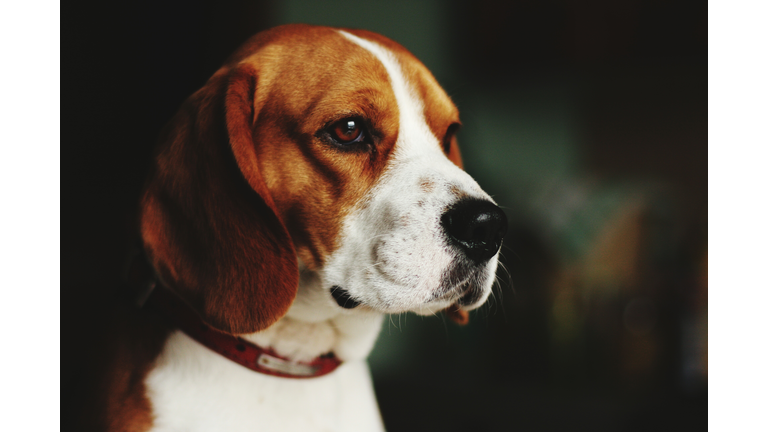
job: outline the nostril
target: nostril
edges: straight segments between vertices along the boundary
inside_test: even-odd
[[[465,255],[477,263],[485,262],[497,253],[507,229],[507,219],[501,209],[489,201],[478,199],[465,199],[451,206],[442,216],[441,223],[449,239],[456,246],[465,253]]]

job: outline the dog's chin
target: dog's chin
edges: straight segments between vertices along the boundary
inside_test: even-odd
[[[478,308],[484,304],[490,293],[490,288],[473,287],[469,289],[465,288],[458,288],[454,294],[438,300],[434,300],[422,305],[415,307],[411,311],[419,315],[432,315],[449,308],[454,308],[458,310],[470,311]]]
[[[448,290],[442,289],[438,291],[447,293],[427,301],[410,304],[404,304],[394,308],[385,308],[380,311],[389,314],[397,313],[412,312],[424,316],[434,315],[448,308],[454,308],[466,311],[470,311],[480,307],[484,304],[490,294],[491,288],[491,281],[486,281],[486,283],[480,284],[471,284],[467,282]]]
[[[435,315],[441,311],[453,306],[467,311],[479,307],[482,301],[475,304],[465,305],[461,303],[463,290],[457,289],[450,293],[439,298],[423,301],[419,301],[411,303],[406,301],[401,303],[384,305],[378,302],[370,302],[363,299],[357,299],[347,291],[342,288],[336,286],[330,289],[331,296],[338,306],[346,310],[367,311],[373,311],[388,314],[397,314],[411,312],[424,316]],[[483,302],[486,296],[482,294]]]
[[[422,305],[412,309],[410,312],[413,312],[419,315],[425,316],[434,315],[452,306],[454,304],[449,301],[439,301],[437,302],[431,302],[428,304]]]
[[[411,312],[421,315],[434,315],[448,308],[459,310],[468,311],[478,308],[485,302],[490,294],[494,278],[496,263],[493,261],[484,266],[458,265],[445,272],[443,276],[433,288],[398,285],[388,281],[377,279],[358,284],[347,281],[329,287],[330,297],[340,308],[351,311],[372,311],[387,314],[395,314]]]

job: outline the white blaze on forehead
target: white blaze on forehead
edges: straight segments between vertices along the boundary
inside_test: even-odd
[[[390,81],[397,103],[399,111],[399,121],[400,131],[398,144],[402,144],[403,138],[407,137],[409,141],[414,138],[427,139],[435,146],[421,146],[411,145],[404,149],[402,145],[398,145],[399,151],[416,152],[420,147],[423,153],[426,150],[439,150],[439,140],[428,127],[424,115],[424,105],[411,86],[405,79],[400,63],[392,52],[377,44],[344,31],[338,30],[342,35],[357,45],[372,53],[384,66],[389,76]],[[415,156],[413,153],[407,156]]]
[[[337,30],[341,35],[372,54],[381,62],[387,72],[399,111],[399,128],[395,151],[393,157],[395,161],[389,167],[398,166],[402,167],[402,163],[410,165],[416,164],[424,165],[419,167],[409,166],[409,170],[424,168],[423,173],[432,173],[438,177],[451,182],[462,189],[465,193],[480,198],[492,200],[467,173],[452,163],[443,152],[440,142],[441,137],[436,137],[427,124],[424,112],[424,103],[412,86],[406,79],[399,61],[393,52],[376,43],[351,34],[342,30]]]

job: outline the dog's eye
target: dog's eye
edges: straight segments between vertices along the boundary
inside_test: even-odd
[[[444,137],[443,142],[443,149],[446,155],[450,153],[450,149],[452,140],[461,125],[458,123],[452,123],[448,128]]]
[[[349,145],[358,142],[364,141],[365,137],[365,133],[362,121],[352,118],[347,118],[332,124],[329,130],[331,138],[339,144],[344,145]]]

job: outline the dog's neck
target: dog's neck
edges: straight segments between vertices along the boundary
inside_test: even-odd
[[[298,361],[308,361],[323,354],[332,352],[343,361],[363,360],[372,349],[379,332],[384,315],[363,306],[351,310],[339,308],[328,291],[323,289],[321,281],[321,273],[309,270],[300,264],[300,279],[297,297],[286,315],[268,328],[260,332],[244,336],[244,338],[263,347],[270,347],[282,356]]]

